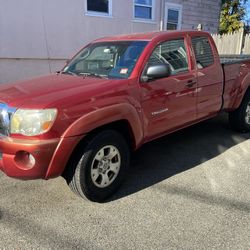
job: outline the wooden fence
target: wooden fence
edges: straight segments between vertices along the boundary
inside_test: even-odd
[[[250,34],[246,34],[244,38],[244,45],[242,50],[242,54],[250,54]]]
[[[250,34],[244,34],[243,28],[242,30],[240,30],[240,31],[223,35],[216,34],[212,34],[212,36],[217,46],[220,55],[221,54],[229,54],[233,55],[250,54]]]

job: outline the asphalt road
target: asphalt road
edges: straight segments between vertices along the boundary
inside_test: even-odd
[[[233,132],[229,129],[225,115],[181,131],[143,146],[134,156],[131,170],[127,180],[117,194],[104,204],[98,204],[85,201],[72,194],[62,178],[46,181],[31,181],[25,182],[13,180],[0,173],[0,249],[140,249],[250,249],[250,134],[241,134]]]

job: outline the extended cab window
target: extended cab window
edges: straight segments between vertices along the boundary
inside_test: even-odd
[[[196,59],[197,67],[200,69],[205,68],[213,64],[214,62],[214,58],[211,46],[207,37],[193,37],[192,40],[192,44],[194,51]]]
[[[109,78],[120,79],[125,79],[129,77],[138,59],[145,47],[148,42],[144,41],[119,41],[117,42],[107,42],[90,44],[90,45],[82,50],[64,69],[62,73],[67,74],[88,76]]]
[[[188,71],[188,63],[186,50],[185,46],[184,39],[179,39],[175,40],[172,40],[164,42],[157,46],[153,52],[148,62],[148,66],[165,63],[164,64],[169,64],[171,70],[171,74],[174,75],[178,73]]]

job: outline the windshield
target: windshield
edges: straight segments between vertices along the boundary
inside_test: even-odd
[[[65,73],[73,75],[78,75],[100,77],[119,79],[125,79],[129,77],[138,59],[141,54],[147,43],[146,41],[125,41],[121,42],[108,42],[91,44],[87,47],[82,50],[64,69],[62,73]]]

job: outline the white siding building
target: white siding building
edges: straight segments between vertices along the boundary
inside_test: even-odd
[[[6,82],[56,71],[60,69],[67,59],[75,53],[86,43],[96,38],[109,35],[157,30],[182,29],[196,29],[197,25],[201,23],[204,30],[211,32],[217,32],[219,19],[220,5],[220,0],[108,0],[7,0],[0,0],[0,82]]]

